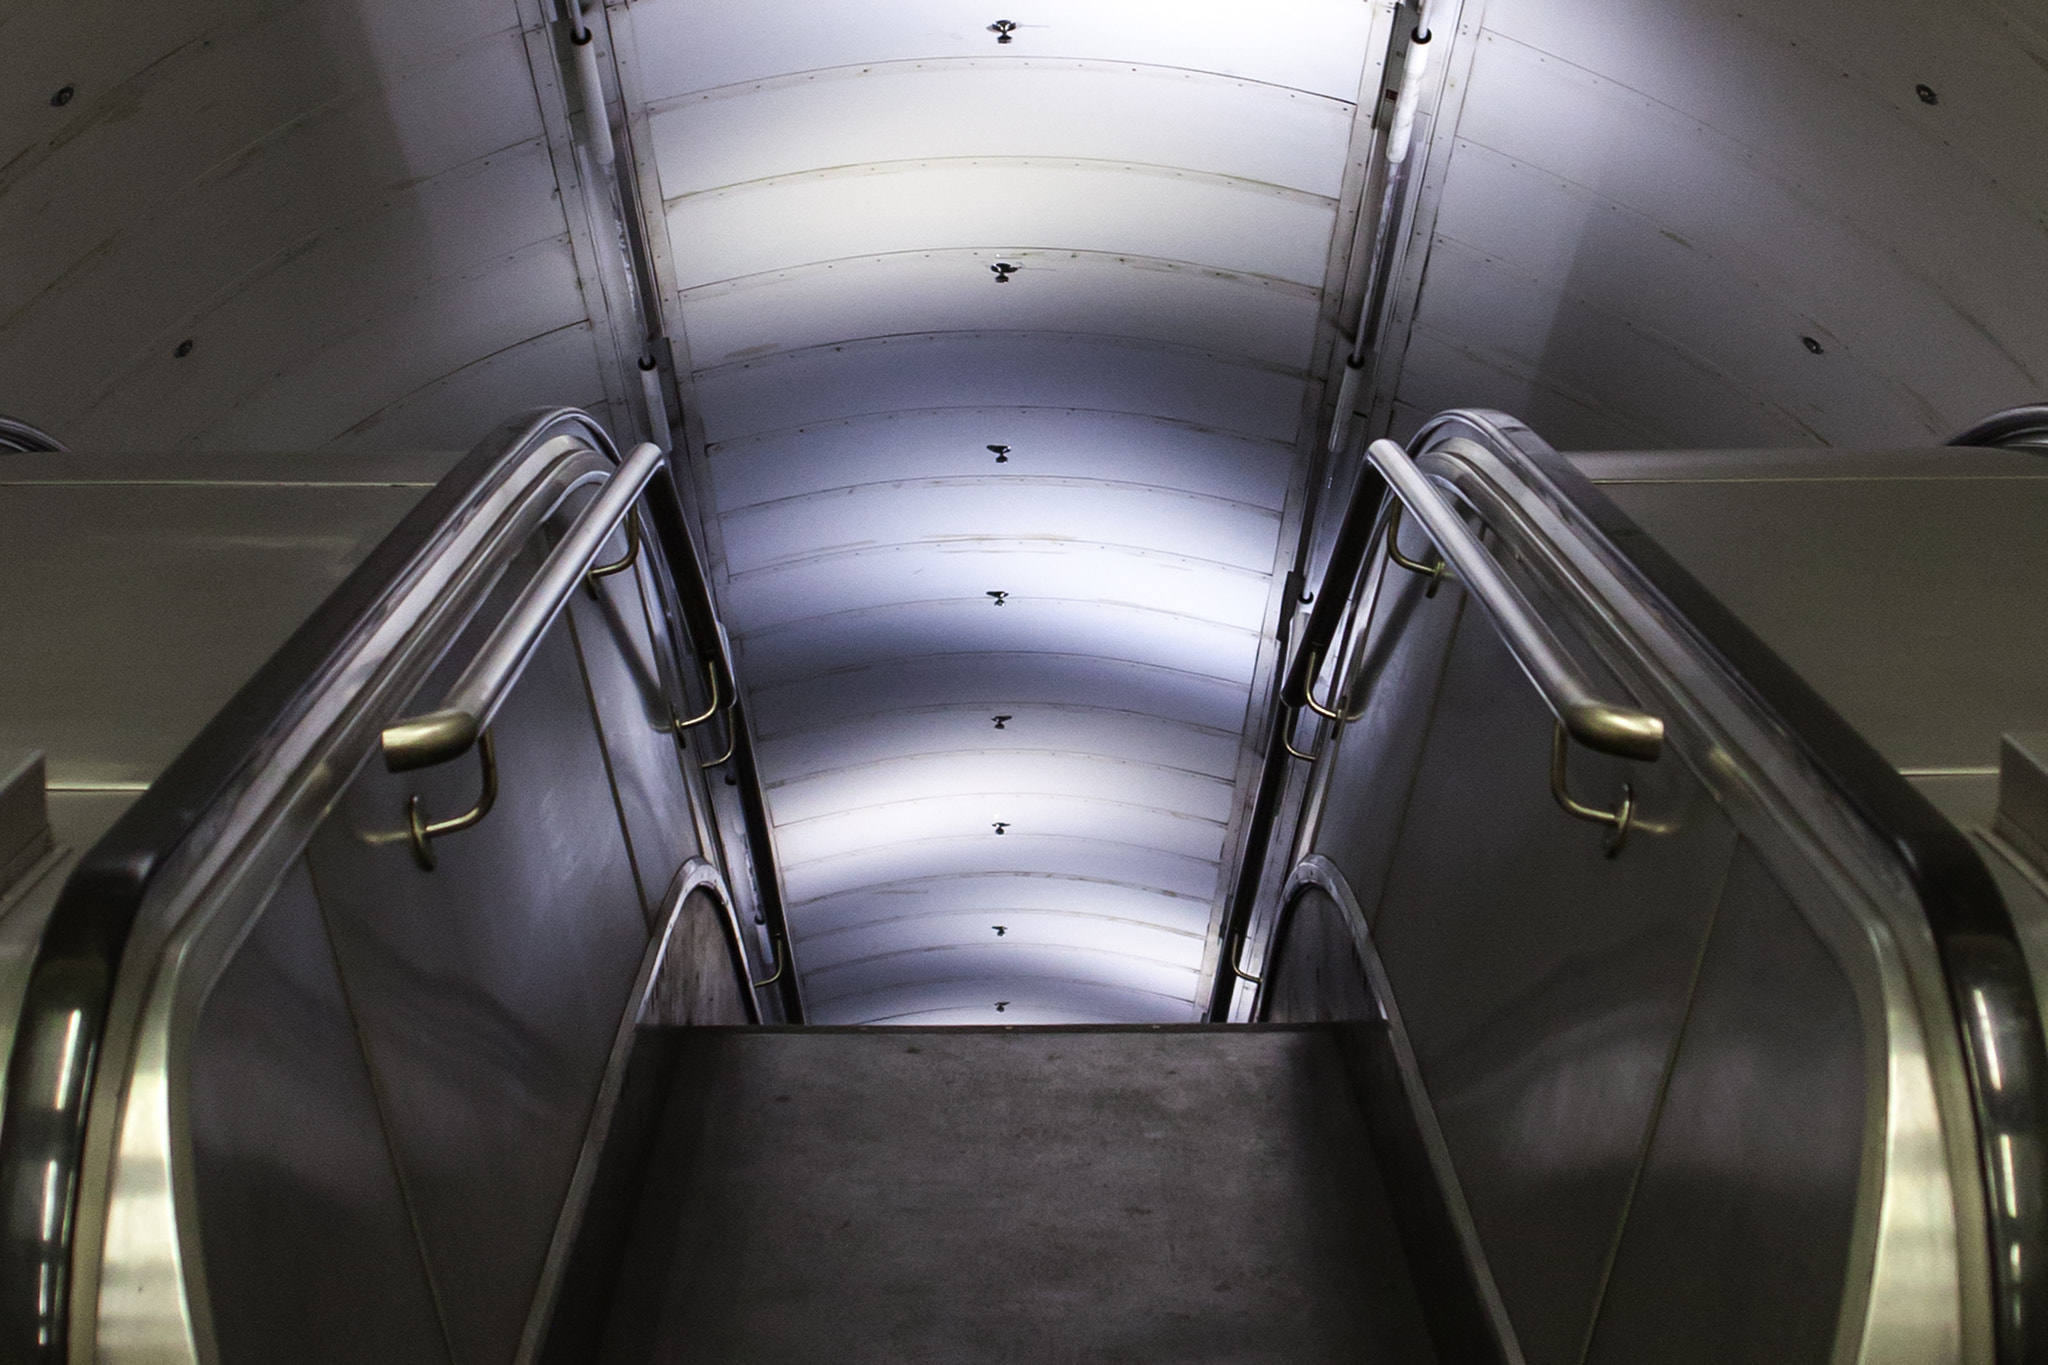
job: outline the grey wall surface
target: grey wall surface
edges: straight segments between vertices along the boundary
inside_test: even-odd
[[[1847,977],[1679,754],[1639,765],[1573,751],[1570,782],[1581,799],[1604,804],[1628,780],[1642,822],[1619,858],[1603,857],[1599,833],[1559,811],[1547,784],[1552,720],[1485,617],[1455,586],[1422,600],[1419,580],[1401,573],[1378,607],[1389,642],[1363,718],[1332,745],[1330,794],[1307,848],[1327,860],[1357,899],[1360,922],[1314,885],[1297,897],[1266,961],[1266,1018],[1375,1018],[1354,944],[1370,933],[1485,1261],[1526,1359],[1535,1365],[1630,1359],[1827,1360],[1833,1345],[1864,1158],[1865,1026]]]
[[[386,0],[269,4],[246,0],[139,6],[111,1],[10,0],[0,8],[0,401],[0,409],[41,424],[74,448],[261,449],[465,449],[509,412],[545,401],[602,407],[607,395],[594,323],[568,218],[575,171],[559,166],[547,134],[562,109],[536,4],[479,0],[413,6]]]
[[[1468,0],[1456,36],[1374,418],[1401,437],[1442,407],[1487,406],[1514,412],[1561,449],[1931,443],[1998,408],[2041,399],[2048,383],[2048,7],[2035,0],[1797,0],[1764,6],[1729,0]]]

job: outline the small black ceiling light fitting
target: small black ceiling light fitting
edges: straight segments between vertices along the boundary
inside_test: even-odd
[[[1804,347],[1811,353],[1815,355],[1825,354],[1825,349],[1820,341],[1812,336],[1802,336],[1800,339]]]
[[[990,269],[995,277],[995,281],[999,284],[1010,282],[1011,277],[1021,270],[1021,266],[1011,262],[999,261],[991,264]]]
[[[1010,446],[1001,444],[988,444],[985,448],[996,455],[996,463],[1008,463]]]
[[[1005,1012],[1011,1002],[1005,1000],[994,1002],[994,1007],[997,1013]]]
[[[1001,821],[992,822],[992,827],[996,835],[1000,836],[1004,835],[1011,822]]]
[[[999,924],[991,926],[997,937],[1002,937],[1006,935],[1008,926]]]
[[[173,352],[173,357],[181,359],[190,355],[194,348],[194,340],[187,338],[178,343]]]
[[[76,93],[75,86],[67,84],[58,89],[51,97],[49,103],[54,107],[62,107],[69,104],[74,98]]]
[[[1006,730],[1006,723],[1014,717],[1009,714],[1000,714],[991,716],[994,723],[994,729],[999,730]]]
[[[1922,103],[1930,106],[1938,104],[1939,97],[1936,91],[1926,84],[1922,83],[1915,86],[1916,95]]]
[[[989,590],[985,595],[992,599],[995,605],[999,607],[1003,605],[1010,594],[1006,591],[998,590]]]
[[[1010,44],[1013,40],[1014,34],[1018,26],[1014,21],[1006,19],[999,19],[987,26],[987,31],[996,34],[996,42],[1000,45]]]

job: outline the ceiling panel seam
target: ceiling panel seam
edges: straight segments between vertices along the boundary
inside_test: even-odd
[[[1284,95],[1291,100],[1312,101],[1348,110],[1353,102],[1313,90],[1248,77],[1190,67],[1101,58],[1036,56],[1028,57],[914,57],[804,69],[666,95],[649,102],[649,113],[657,116],[702,103],[815,84],[821,81],[960,70],[1047,71],[1087,71],[1114,77],[1134,76],[1224,84],[1236,88]]]

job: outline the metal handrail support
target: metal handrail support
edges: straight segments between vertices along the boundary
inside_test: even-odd
[[[1456,576],[1483,607],[1516,660],[1570,739],[1597,751],[1640,761],[1656,761],[1662,750],[1665,726],[1661,718],[1599,698],[1553,633],[1512,584],[1478,538],[1401,446],[1384,438],[1372,443],[1366,454],[1407,510],[1421,523]]]
[[[1297,711],[1307,705],[1314,680],[1336,637],[1362,568],[1374,545],[1375,522],[1385,493],[1385,484],[1362,470],[1346,509],[1293,660],[1285,676],[1281,692],[1282,705]]]
[[[523,671],[542,638],[591,567],[596,556],[667,460],[660,447],[646,442],[634,448],[613,473],[600,494],[590,503],[450,690],[441,709],[395,722],[382,731],[381,745],[386,767],[393,772],[408,771],[448,761],[472,749]]]

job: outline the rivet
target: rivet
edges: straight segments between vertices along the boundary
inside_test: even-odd
[[[54,107],[63,107],[72,101],[76,93],[75,86],[68,84],[58,89],[50,98],[50,104]]]
[[[1915,85],[1915,93],[1922,103],[1932,106],[1938,103],[1939,97],[1936,91],[1928,85],[1923,83]]]
[[[1802,336],[1800,339],[1804,347],[1811,353],[1815,355],[1825,354],[1823,345],[1813,336]]]
[[[174,358],[184,358],[190,355],[194,348],[194,341],[188,338],[178,343],[173,352]]]

